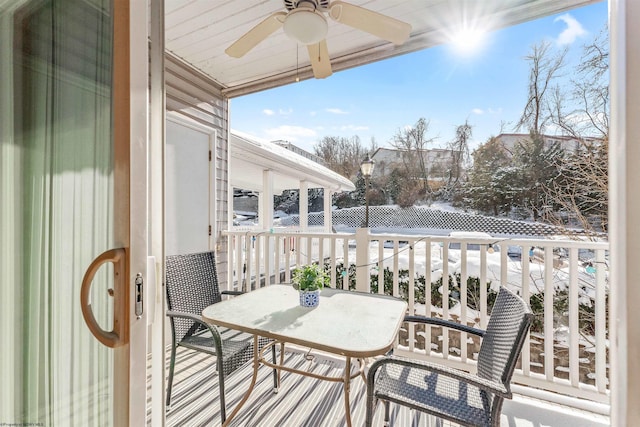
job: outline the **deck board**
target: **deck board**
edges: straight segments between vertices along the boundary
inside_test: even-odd
[[[249,399],[231,425],[237,427],[345,427],[343,384],[319,380],[283,371],[280,390],[277,394],[273,392],[273,381],[271,369],[261,366],[255,388]],[[176,362],[176,369],[171,407],[166,413],[166,426],[171,427],[220,426],[220,410],[218,402],[218,384],[211,356],[185,349],[179,347]],[[608,426],[608,417],[582,412],[569,408],[515,397],[513,402],[505,401],[501,422],[502,426],[585,426]],[[289,366],[308,369],[326,375],[341,375],[344,365],[341,360],[316,353],[311,361],[306,358],[305,352],[288,349],[285,355],[285,363]],[[398,405],[391,405],[391,426],[402,427],[448,427],[456,424],[441,421]],[[229,414],[241,399],[251,380],[252,367],[247,365],[227,378],[227,414]],[[351,383],[351,414],[353,426],[364,426],[366,387],[362,378],[354,378]],[[382,426],[383,409],[380,404],[375,414],[374,426]],[[155,425],[149,420],[149,426]],[[169,355],[167,351],[167,367]]]

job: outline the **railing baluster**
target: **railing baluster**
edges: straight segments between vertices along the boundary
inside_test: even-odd
[[[244,253],[243,257],[244,264],[243,268],[244,272],[243,292],[247,292],[252,290],[251,283],[252,262],[251,253],[251,239],[247,233],[244,237]]]
[[[285,281],[290,284],[291,280],[291,259],[292,245],[292,241],[293,237],[285,237],[284,243],[285,251],[285,263],[284,267],[285,271]]]
[[[448,261],[449,252],[448,241],[445,241],[443,247],[443,257],[442,255],[443,262],[442,285],[442,316],[444,320],[449,320],[449,306],[448,308],[449,300],[449,259]],[[443,358],[448,359],[449,355],[449,345],[448,328],[442,328],[442,354]]]
[[[415,254],[413,246],[415,244],[414,241],[410,241],[409,244],[410,245],[409,252],[409,266],[408,289],[408,310],[411,315],[415,314],[415,260],[414,258]],[[415,325],[410,321],[408,331],[409,343],[409,347],[410,351],[414,351],[415,347]]]
[[[606,370],[607,360],[606,342],[607,338],[606,334],[607,328],[607,314],[606,291],[605,250],[596,250],[595,265],[596,270],[595,274],[596,278],[595,307],[595,349],[596,385],[598,392],[605,393],[607,386],[607,374]]]
[[[544,278],[545,282],[544,301],[544,356],[545,373],[547,381],[553,382],[554,376],[554,309],[553,304],[555,295],[555,291],[553,281],[553,248],[550,246],[545,247],[544,264]]]
[[[261,235],[254,234],[253,237],[252,247],[254,252],[254,263],[255,261],[254,268],[255,274],[254,284],[252,289],[256,289],[260,288],[261,276],[261,250],[263,238]]]
[[[393,251],[394,255],[393,260],[393,269],[394,273],[393,278],[393,296],[399,296],[399,259],[398,255],[399,251],[399,240],[397,237],[393,242]]]
[[[488,311],[487,304],[488,306],[487,283],[487,251],[481,251],[480,254],[480,328],[486,329],[488,321]]]
[[[345,290],[349,290],[349,239],[345,238],[343,241],[343,253],[344,265],[343,263],[344,272],[342,278],[342,288]]]
[[[378,242],[378,294],[385,294],[384,271],[384,239],[380,239]]]
[[[331,266],[330,276],[331,278],[331,287],[336,288],[336,257],[337,259],[336,251],[338,243],[338,242],[337,238],[332,236],[330,240],[331,240],[331,262],[330,260]]]
[[[281,276],[281,247],[282,239],[280,235],[276,234],[274,236],[274,265],[275,283],[278,284],[282,283]]]
[[[569,288],[568,292],[569,304],[569,378],[572,386],[577,387],[579,382],[579,338],[580,334],[579,329],[579,304],[578,261],[578,248],[570,248],[569,253]]]
[[[525,302],[530,303],[530,265],[528,251],[525,246],[520,246],[521,250],[522,283],[522,297]],[[523,375],[528,376],[530,375],[530,368],[531,344],[530,333],[528,333],[525,339],[522,352],[522,367]]]
[[[313,256],[313,245],[312,247],[313,242],[313,238],[312,237],[308,237],[304,240],[306,240],[306,260],[305,264],[310,264],[314,261]]]
[[[426,246],[425,251],[425,314],[427,317],[431,317],[432,305],[431,297],[432,265],[432,242],[430,238],[425,241]],[[425,351],[427,356],[431,355],[431,329],[429,326],[425,326]]]
[[[467,243],[461,243],[461,271],[459,287],[460,287],[460,302],[461,308],[460,323],[467,326],[467,312],[468,300],[467,296],[468,262]],[[467,359],[467,345],[466,341],[467,337],[467,333],[461,332],[459,333],[460,339],[460,356],[462,362],[466,363]],[[486,251],[484,245],[481,246],[481,251]]]
[[[263,236],[264,245],[263,249],[264,253],[264,266],[265,286],[271,284],[272,271],[271,258],[271,234],[267,234]]]

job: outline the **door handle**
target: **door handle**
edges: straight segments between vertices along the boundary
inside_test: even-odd
[[[118,248],[106,251],[93,260],[84,275],[81,287],[81,307],[83,316],[87,326],[96,339],[106,346],[112,348],[120,346],[126,342],[125,329],[127,323],[126,315],[128,311],[127,300],[128,302],[126,268],[126,252],[124,248]],[[90,302],[90,292],[93,279],[96,273],[101,266],[107,263],[112,263],[114,267],[114,283],[113,292],[110,291],[114,298],[114,310],[113,329],[110,331],[103,330],[95,319]]]

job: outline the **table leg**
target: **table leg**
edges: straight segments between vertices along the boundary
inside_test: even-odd
[[[285,349],[285,343],[281,341],[280,346],[280,364],[279,362],[280,367],[284,365]],[[278,388],[276,389],[276,393],[277,393],[280,387],[281,383],[281,374],[282,370],[278,368],[277,371],[277,380]]]
[[[253,373],[251,383],[248,390],[245,394],[242,399],[234,409],[232,413],[227,417],[223,424],[223,427],[227,427],[248,399],[253,390],[256,383],[259,365],[259,350],[258,346],[259,344],[257,335],[254,335],[253,357]]]
[[[359,358],[358,361],[360,365],[359,368],[360,372],[360,376],[361,376],[365,384],[367,383],[367,379],[364,371],[365,371],[367,360],[366,358]]]
[[[349,427],[353,424],[351,422],[350,403],[350,390],[351,368],[351,357],[347,356],[345,362],[344,380],[345,412],[346,425]]]

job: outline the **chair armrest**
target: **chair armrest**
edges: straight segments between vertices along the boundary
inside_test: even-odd
[[[239,291],[223,290],[222,292],[221,290],[221,295],[230,295],[235,296],[243,294],[245,292]]]
[[[222,340],[219,332],[216,326],[203,321],[202,317],[191,313],[181,312],[169,310],[166,313],[167,317],[179,318],[183,318],[191,320],[207,328],[211,332],[216,347],[220,352],[222,348]]]
[[[425,316],[408,315],[404,317],[404,321],[417,323],[430,324],[449,328],[472,334],[481,337],[485,335],[486,331],[479,329],[467,326],[459,323],[438,318],[427,317]]]
[[[196,315],[192,313],[183,312],[170,310],[167,310],[166,313],[167,317],[171,317],[184,318],[192,320],[206,325],[206,322],[203,321],[201,316]]]
[[[502,397],[508,399],[512,399],[512,392],[501,383],[486,379],[481,378],[476,375],[442,365],[420,360],[411,360],[403,357],[393,356],[388,356],[374,362],[371,366],[367,375],[367,386],[372,392],[374,384],[376,371],[381,367],[387,364],[392,364],[404,366],[414,369],[418,369],[435,373],[459,380],[466,383],[474,385],[481,389]]]

